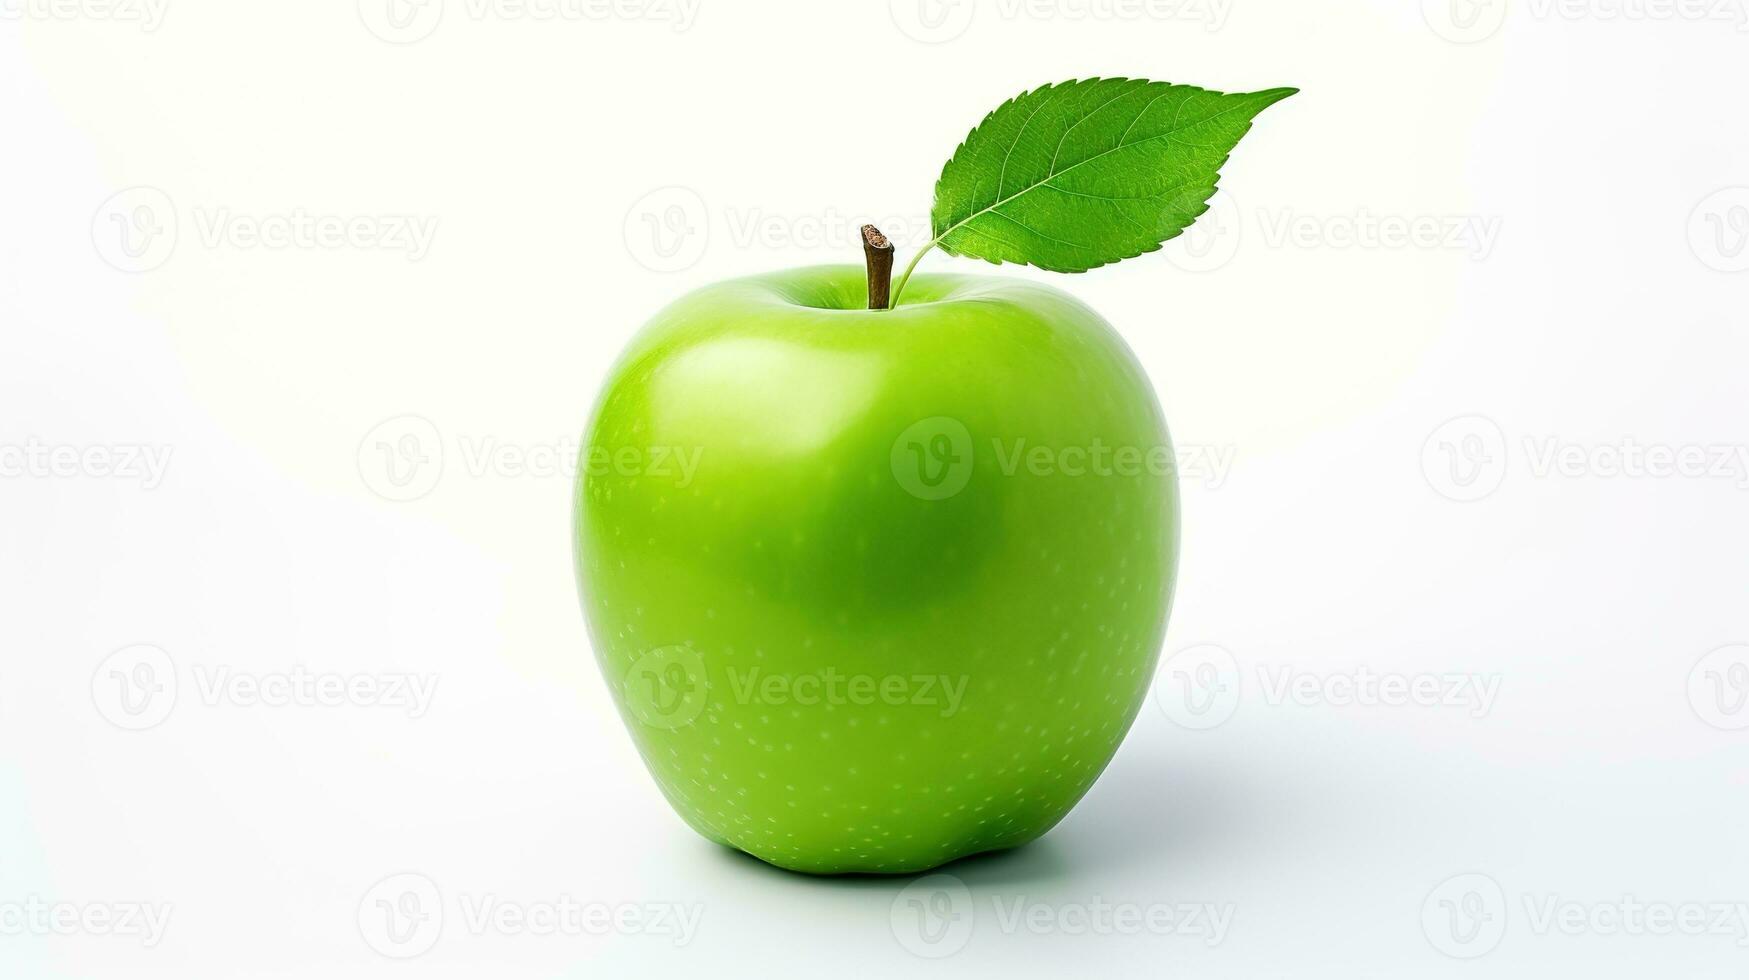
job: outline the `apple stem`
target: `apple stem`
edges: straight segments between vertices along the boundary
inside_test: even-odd
[[[900,296],[913,271],[923,256],[937,244],[938,238],[925,244],[908,263],[892,292],[891,306],[896,308]]]
[[[886,310],[889,306],[891,276],[895,253],[893,244],[873,224],[863,224],[861,228],[867,270],[868,310]]]

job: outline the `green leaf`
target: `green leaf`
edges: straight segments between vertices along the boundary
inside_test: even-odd
[[[991,261],[1027,264],[1051,271],[1079,272],[1155,250],[1185,230],[1205,210],[1216,189],[1220,168],[1260,111],[1298,91],[1287,87],[1247,94],[1225,94],[1186,85],[1116,78],[1080,80],[1045,86],[1012,99],[988,115],[967,137],[944,168],[937,185],[932,220],[934,242],[950,253]]]

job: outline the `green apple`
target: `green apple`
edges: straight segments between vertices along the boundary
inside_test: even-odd
[[[1177,558],[1178,501],[1168,433],[1150,382],[1128,347],[1098,314],[1063,292],[1019,279],[918,274],[893,309],[869,310],[862,268],[814,267],[720,283],[682,298],[651,320],[610,372],[587,430],[576,500],[576,564],[594,652],[643,759],[675,811],[703,836],[794,871],[908,873],[1037,839],[1063,818],[1107,766],[1146,697],[1165,629]]]

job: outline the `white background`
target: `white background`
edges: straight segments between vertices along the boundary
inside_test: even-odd
[[[11,978],[747,975],[1460,976],[1744,976],[1749,967],[1749,646],[1749,376],[1749,38],[1741,5],[1522,0],[1125,2],[624,0],[616,10],[451,0],[296,3],[0,1],[0,846],[0,976]],[[604,368],[644,318],[687,289],[736,274],[857,258],[854,227],[875,218],[908,252],[918,244],[939,166],[987,109],[1037,83],[1098,74],[1146,76],[1236,91],[1297,84],[1304,93],[1266,112],[1225,172],[1229,195],[1199,231],[1157,253],[1077,278],[1054,277],[1112,320],[1152,374],[1178,443],[1230,458],[1230,470],[1187,476],[1180,591],[1155,696],[1091,795],[1043,842],[921,882],[797,878],[712,847],[678,822],[643,771],[591,659],[572,587],[569,458]],[[266,705],[215,678],[270,685],[297,671],[367,683],[414,675],[437,686],[424,711],[359,693],[336,705]],[[470,917],[486,901],[533,912],[566,896],[619,915],[606,934],[515,935]],[[1467,685],[1448,703],[1350,703],[1351,684],[1379,676]],[[1231,921],[1113,931],[1121,913],[1210,905]],[[101,918],[144,903],[169,913],[161,936],[120,935]],[[317,217],[342,222],[340,239],[254,239]],[[933,253],[925,270],[992,270]],[[701,917],[684,937],[670,932],[676,907]]]

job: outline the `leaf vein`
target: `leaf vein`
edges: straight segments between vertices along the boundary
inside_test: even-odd
[[[1095,115],[1114,102],[1136,90],[1133,86],[1124,89],[1085,115],[1067,128],[1060,137],[1053,151],[1050,163],[1047,168],[1047,175],[1054,175],[1057,160],[1062,146],[1070,134],[1077,128]]]
[[[1127,149],[1161,139],[1171,139],[1178,131],[1174,129],[1126,143],[1119,144],[1067,167],[1059,172],[1047,175],[1045,179],[979,209],[944,230],[938,238],[943,238],[970,222],[1042,186],[1045,182],[1061,176],[1120,150]],[[1202,124],[1249,107],[1248,103],[1242,102],[1188,124],[1186,128]],[[1013,144],[1007,152],[1012,153]],[[1001,193],[1001,182],[997,194]]]
[[[1026,131],[1037,114],[1058,97],[1068,86],[1062,86],[1053,90],[1028,116],[1005,152],[999,174],[997,193],[999,197],[1005,189],[1006,167],[1013,151],[1023,140]]]
[[[1029,233],[1045,239],[1075,248],[1093,251],[1091,246],[1058,238],[1032,227],[1025,222],[1013,216],[997,210],[992,213],[1013,223]]]

